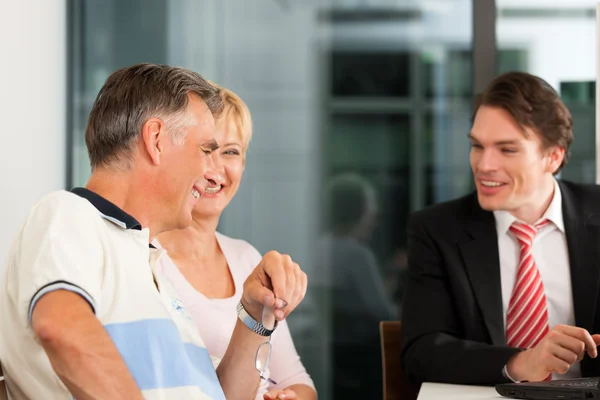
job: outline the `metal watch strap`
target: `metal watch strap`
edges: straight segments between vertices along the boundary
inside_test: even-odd
[[[248,314],[241,301],[241,299],[237,306],[237,312],[238,316],[243,323],[251,330],[256,333],[262,336],[271,336],[271,335],[277,326],[277,321],[275,322],[275,326],[273,330],[269,330],[265,328],[262,324],[258,322]]]

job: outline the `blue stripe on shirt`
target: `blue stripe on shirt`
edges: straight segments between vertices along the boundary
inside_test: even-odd
[[[133,322],[109,324],[104,326],[120,353],[141,390],[161,389],[188,386],[197,386],[205,393],[215,399],[226,400],[207,349],[188,343],[184,343],[181,338],[174,322],[168,319],[147,319]]]

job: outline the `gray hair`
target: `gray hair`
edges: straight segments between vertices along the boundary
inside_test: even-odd
[[[205,103],[215,118],[223,108],[220,90],[209,83],[199,74],[183,68],[144,63],[120,69],[110,75],[98,94],[90,113],[85,135],[85,139],[92,170],[99,166],[116,166],[127,169],[131,162],[134,145],[139,138],[143,124],[150,118],[159,118],[164,121],[168,132],[175,144],[182,144],[185,136],[185,127],[194,124],[194,116],[187,112],[188,94],[197,94]]]

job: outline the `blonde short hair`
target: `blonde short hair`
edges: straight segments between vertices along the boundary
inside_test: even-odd
[[[222,87],[211,82],[215,86],[220,89],[221,97],[223,104],[223,109],[216,121],[217,124],[230,123],[234,123],[242,142],[242,149],[244,162],[249,143],[252,137],[252,121],[250,112],[247,106],[239,96],[229,89]]]

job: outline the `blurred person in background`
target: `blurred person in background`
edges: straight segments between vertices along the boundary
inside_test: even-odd
[[[155,244],[167,250],[167,254],[158,261],[158,271],[169,279],[192,318],[202,337],[211,356],[221,359],[228,348],[236,322],[235,306],[240,300],[244,282],[262,258],[257,249],[244,240],[233,239],[216,231],[221,215],[236,193],[240,185],[244,171],[247,151],[252,135],[251,115],[245,103],[229,89],[221,88],[224,110],[217,119],[215,137],[220,147],[213,155],[216,168],[203,195],[199,200],[192,213],[192,223],[189,228],[162,233]],[[271,383],[262,379],[256,400],[280,398],[306,400],[316,400],[315,388],[297,353],[286,321],[282,321],[271,339],[272,349],[269,372],[270,379],[277,383]]]
[[[333,357],[334,395],[335,399],[360,398],[380,398],[382,378],[379,321],[394,319],[396,309],[386,295],[386,290],[376,256],[368,244],[377,222],[378,206],[376,191],[370,182],[358,174],[346,173],[334,177],[328,183],[325,190],[325,206],[328,230],[319,242],[319,259],[322,264],[320,268],[323,273],[313,285],[320,288],[326,295],[331,308]]]

